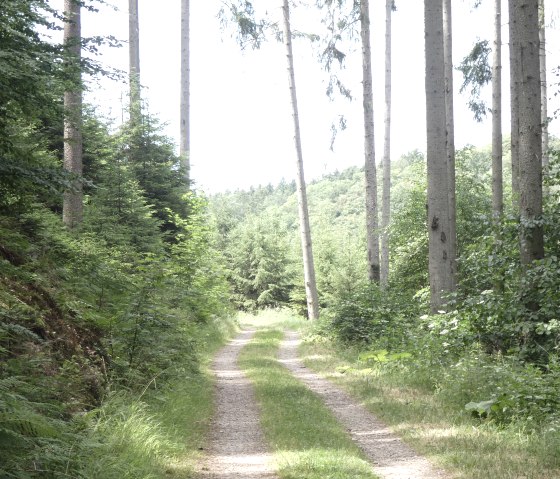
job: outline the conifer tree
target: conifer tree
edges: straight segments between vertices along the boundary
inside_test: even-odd
[[[303,154],[302,150],[296,89],[292,47],[292,36],[290,22],[289,0],[283,0],[283,31],[284,39],[287,55],[287,65],[293,117],[294,129],[294,136],[297,158],[297,183],[298,205],[300,224],[300,230],[304,270],[304,277],[309,319],[314,320],[319,318],[319,312],[318,295],[315,275],[315,271],[308,209],[306,187],[303,164]]]
[[[380,279],[379,246],[378,208],[377,189],[377,177],[375,159],[374,123],[371,50],[369,0],[361,0],[360,5],[361,39],[362,43],[363,102],[364,127],[365,179],[366,203],[366,232],[367,242],[368,276],[370,280],[379,283]]]
[[[181,87],[180,120],[180,151],[181,165],[184,173],[187,186],[189,185],[190,179],[190,0],[181,0]]]
[[[66,53],[66,68],[70,80],[64,95],[64,168],[73,175],[82,176],[82,97],[81,72],[81,6],[77,0],[65,0],[64,7],[65,20],[64,29],[64,45]],[[71,229],[76,227],[82,222],[83,210],[83,194],[81,181],[74,179],[72,188],[64,193],[63,206],[63,222]]]
[[[426,69],[425,87],[426,91],[428,192],[427,204],[428,212],[429,254],[429,272],[431,295],[431,309],[434,313],[443,308],[445,300],[444,295],[452,291],[452,284],[449,249],[449,200],[446,128],[445,73],[442,0],[425,0],[425,35]]]

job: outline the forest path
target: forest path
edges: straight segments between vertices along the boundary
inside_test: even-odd
[[[241,333],[218,353],[212,364],[212,370],[216,377],[216,409],[211,428],[206,456],[199,469],[199,477],[207,479],[276,479],[272,458],[268,451],[259,423],[259,413],[252,385],[237,365],[238,356],[241,350],[252,338],[255,332],[250,330]]]
[[[374,467],[374,472],[384,479],[446,479],[451,477],[443,471],[436,468],[425,458],[419,455],[389,430],[387,426],[377,419],[363,406],[345,392],[327,380],[309,370],[298,357],[297,351],[300,341],[298,332],[288,331],[279,351],[278,359],[298,379],[314,392],[319,395],[335,416],[346,428],[354,441],[364,452]]]

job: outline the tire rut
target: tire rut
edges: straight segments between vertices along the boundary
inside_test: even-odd
[[[240,351],[252,338],[256,331],[244,331],[221,350],[212,362],[212,370],[216,377],[216,389],[215,393],[216,409],[211,426],[206,455],[199,467],[199,478],[207,479],[277,479],[271,453],[269,454],[259,423],[259,412],[251,383],[239,368],[237,362]]]
[[[297,350],[300,340],[297,332],[287,332],[280,349],[278,359],[297,378],[304,383],[307,387],[320,396],[336,417],[348,430],[352,438],[364,452],[372,464],[375,473],[384,479],[447,479],[451,477],[443,471],[435,467],[425,458],[419,455],[390,431],[388,427],[376,418],[354,399],[345,392],[327,380],[314,373],[305,366],[298,357]]]

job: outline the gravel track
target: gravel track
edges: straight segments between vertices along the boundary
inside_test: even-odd
[[[287,368],[310,389],[320,396],[336,417],[348,430],[352,438],[364,452],[374,467],[374,472],[384,479],[447,479],[451,477],[443,471],[436,468],[425,458],[420,456],[390,431],[388,427],[376,418],[363,406],[345,392],[327,380],[309,370],[298,358],[297,349],[300,342],[298,332],[287,332],[280,349],[278,359]]]
[[[240,351],[252,338],[254,331],[244,331],[221,350],[212,363],[212,370],[217,379],[215,396],[216,410],[211,429],[206,455],[199,468],[199,477],[206,479],[276,479],[272,458],[268,451],[259,423],[259,412],[251,383],[237,366],[237,359]]]

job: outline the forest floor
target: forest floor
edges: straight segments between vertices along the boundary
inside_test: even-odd
[[[313,473],[297,473],[279,465],[291,452],[282,449],[282,439],[277,440],[262,431],[260,416],[264,407],[254,393],[254,385],[240,368],[238,359],[242,349],[250,344],[256,331],[245,331],[222,349],[213,362],[212,370],[216,377],[216,412],[212,423],[204,460],[200,462],[199,473],[201,478],[239,479],[243,478],[258,479],[314,477]],[[371,477],[387,479],[444,479],[454,477],[431,465],[429,461],[415,452],[361,405],[340,388],[306,368],[297,356],[299,334],[288,330],[280,344],[273,367],[285,368],[300,386],[306,388],[305,394],[310,394],[325,405],[348,437],[361,450],[360,455],[369,465]],[[327,472],[323,471],[316,477],[355,477],[334,469]],[[285,393],[276,387],[276,402],[280,402],[294,393],[286,389]],[[306,434],[304,424],[299,431],[297,421],[290,432],[294,436]],[[307,459],[309,469],[320,462],[319,458]],[[300,392],[295,399],[295,407],[299,400],[304,408],[305,398]],[[331,434],[326,423],[322,436]],[[276,386],[283,384],[280,380],[276,380]],[[320,428],[322,423],[314,426]]]

